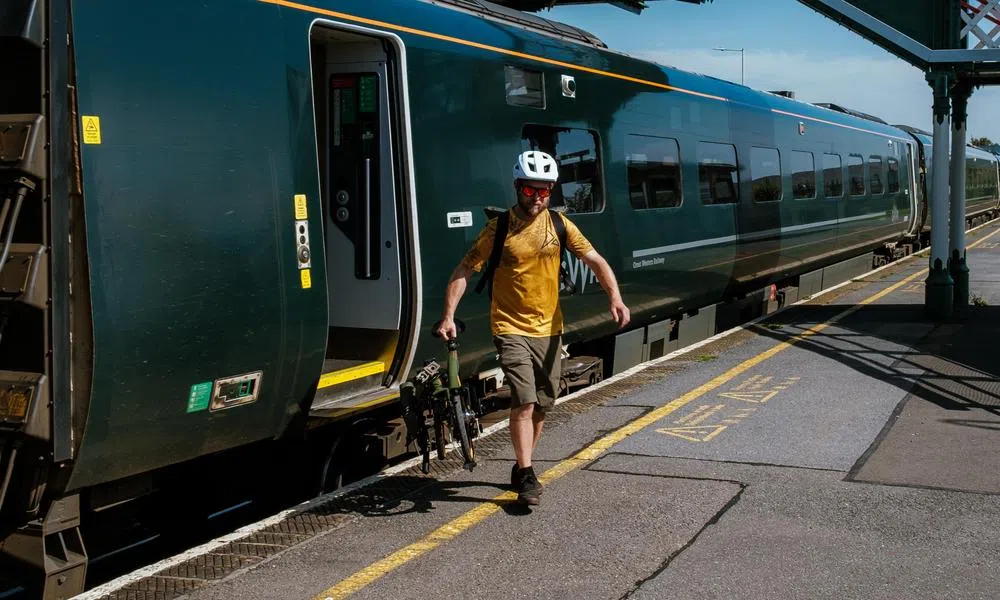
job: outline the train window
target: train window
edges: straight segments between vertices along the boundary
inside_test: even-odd
[[[872,195],[880,195],[884,193],[883,184],[883,168],[882,157],[873,155],[868,159],[869,173],[869,185]]]
[[[791,151],[791,157],[793,198],[798,199],[811,199],[816,197],[816,178],[814,157],[811,152]]]
[[[627,135],[625,145],[629,194],[632,208],[637,210],[657,208],[669,208],[681,206],[682,201],[681,174],[678,143],[676,139],[637,135]]]
[[[544,76],[543,72],[505,65],[505,92],[507,104],[514,106],[528,107],[545,109]]]
[[[701,201],[705,204],[718,204],[735,203],[739,201],[739,182],[736,150],[734,146],[730,144],[699,142],[698,147],[699,183]]]
[[[559,183],[553,190],[549,205],[554,208],[565,207],[567,213],[572,214],[601,212],[604,207],[601,176],[601,158],[598,150],[599,144],[597,133],[591,130],[553,127],[549,126],[529,124],[524,126],[522,133],[522,150],[541,150],[553,156],[559,165]]]
[[[752,198],[754,202],[765,202],[780,201],[782,197],[782,191],[780,165],[780,156],[778,150],[771,148],[751,147],[751,159],[750,170],[752,181]]]
[[[864,168],[863,157],[856,155],[849,155],[848,160],[848,177],[850,194],[853,196],[860,196],[865,194]]]
[[[888,171],[887,178],[888,193],[898,193],[900,188],[899,173],[899,168],[898,161],[893,158],[887,158]]]
[[[843,193],[843,181],[842,160],[840,155],[836,154],[823,154],[824,181],[824,193],[827,198],[833,198],[842,197]]]

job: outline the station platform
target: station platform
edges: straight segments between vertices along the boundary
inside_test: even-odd
[[[559,598],[1000,598],[1000,370],[1000,223],[989,223],[968,234],[972,305],[952,322],[935,325],[923,315],[926,255],[911,257],[698,345],[643,365],[565,398],[550,415],[534,461],[545,489],[538,507],[519,506],[508,484],[513,457],[506,430],[479,440],[480,466],[469,474],[456,458],[432,462],[436,471],[425,477],[416,466],[301,507],[83,595],[102,599],[190,599]]]

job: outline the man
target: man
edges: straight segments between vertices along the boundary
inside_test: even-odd
[[[546,411],[554,405],[560,377],[563,322],[559,301],[560,242],[548,208],[551,191],[558,180],[558,164],[545,152],[529,151],[518,155],[514,168],[514,183],[517,203],[509,212],[509,226],[499,264],[494,273],[491,307],[492,332],[504,374],[511,391],[510,430],[516,460],[512,472],[512,483],[522,503],[538,504],[541,487],[532,468],[532,454],[542,431]],[[492,249],[497,228],[497,219],[491,219],[452,275],[447,288],[443,318],[438,331],[447,340],[457,335],[453,316],[473,272],[481,270]],[[567,247],[591,268],[610,298],[610,314],[621,329],[631,320],[629,310],[623,302],[612,269],[573,223],[558,212],[554,217],[563,220]]]

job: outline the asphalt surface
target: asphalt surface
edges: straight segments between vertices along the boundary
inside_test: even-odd
[[[540,506],[529,510],[496,498],[508,489],[512,452],[502,447],[471,474],[461,470],[375,508],[337,512],[337,526],[188,594],[189,599],[302,599],[322,596],[327,589],[407,546],[417,549],[388,567],[373,567],[374,577],[351,596],[359,598],[878,598],[998,598],[1000,592],[1000,423],[1000,368],[992,345],[1000,331],[1000,315],[989,303],[1000,302],[1000,242],[969,251],[973,296],[986,300],[952,324],[933,325],[922,314],[924,275],[803,340],[797,335],[923,269],[928,261],[921,257],[775,316],[765,324],[687,353],[658,377],[548,428],[536,453],[536,472],[564,473],[547,485]],[[583,448],[656,409],[666,415],[584,459],[568,460]],[[411,546],[447,524],[448,539],[433,547]],[[764,361],[764,353],[792,339],[797,341]],[[991,224],[968,238],[971,242],[1000,228]]]

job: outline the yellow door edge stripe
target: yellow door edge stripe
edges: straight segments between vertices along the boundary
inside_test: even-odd
[[[662,89],[729,103],[727,98],[686,89],[638,78],[524,53],[454,37],[387,22],[375,20],[346,13],[338,12],[286,0],[258,0],[260,2],[364,24],[381,28],[476,48],[565,68],[650,86]]]
[[[345,369],[328,373],[321,375],[317,388],[321,389],[338,385],[366,377],[372,375],[385,372],[385,363],[376,361],[359,365]]]
[[[560,462],[543,473],[539,478],[540,483],[546,485],[591,462],[613,446],[674,412],[707,393],[720,387],[748,370],[811,336],[820,332],[871,303],[875,302],[927,273],[926,267],[847,309],[825,322],[815,326],[730,369],[717,377],[599,439],[569,458]],[[312,600],[338,600],[349,596],[412,560],[418,558],[459,535],[498,511],[505,504],[516,500],[516,493],[509,491],[501,494],[434,530],[422,539],[395,552],[359,571],[315,596]],[[998,229],[967,247],[972,249],[998,233]]]

